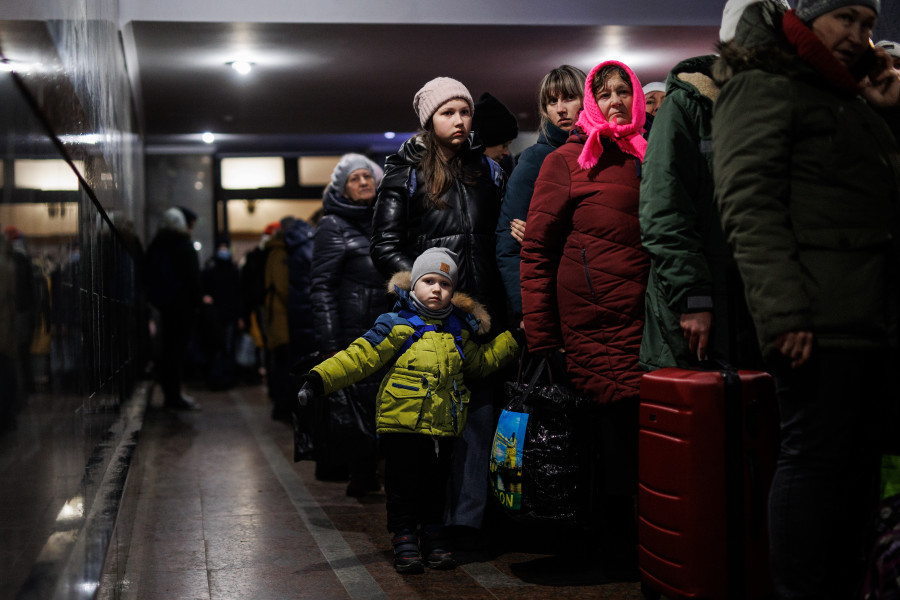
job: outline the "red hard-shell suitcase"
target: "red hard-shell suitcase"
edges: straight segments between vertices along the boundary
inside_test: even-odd
[[[778,450],[778,429],[774,382],[769,374],[753,371],[666,368],[644,374],[640,387],[638,524],[639,558],[643,590],[647,597],[722,599],[732,600],[770,598],[772,590],[768,560],[767,501]]]

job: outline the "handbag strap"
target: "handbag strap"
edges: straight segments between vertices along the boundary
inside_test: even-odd
[[[527,400],[541,375],[547,368],[548,364],[548,360],[546,356],[542,356],[538,364],[527,383],[527,387],[521,399],[523,403]]]

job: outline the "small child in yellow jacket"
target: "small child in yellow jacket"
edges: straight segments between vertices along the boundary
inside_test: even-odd
[[[385,486],[388,529],[393,534],[394,566],[399,573],[422,573],[425,565],[439,570],[456,566],[442,533],[445,488],[449,475],[452,440],[462,432],[466,420],[469,395],[463,376],[483,377],[511,362],[518,354],[523,334],[504,332],[483,345],[473,339],[477,333],[486,333],[490,326],[489,316],[481,305],[463,294],[453,294],[457,281],[457,255],[446,248],[430,248],[417,258],[410,272],[396,273],[389,284],[398,297],[394,312],[381,315],[370,330],[344,350],[315,366],[306,377],[297,398],[303,405],[316,396],[330,393],[388,367],[376,400],[376,429],[385,463]]]

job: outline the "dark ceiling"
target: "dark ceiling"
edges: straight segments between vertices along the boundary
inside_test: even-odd
[[[642,81],[664,80],[670,68],[683,58],[715,52],[718,28],[723,0],[686,0],[680,23],[657,2],[597,3],[595,24],[534,24],[548,21],[554,9],[567,6],[521,1],[527,14],[510,20],[533,24],[473,25],[258,22],[227,21],[233,12],[216,15],[212,4],[208,21],[142,20],[139,15],[122,26],[138,111],[149,151],[169,145],[198,144],[201,132],[214,132],[219,151],[307,149],[328,146],[396,148],[396,141],[384,140],[384,132],[412,133],[418,124],[412,109],[412,97],[419,87],[434,76],[452,76],[464,82],[475,97],[488,90],[518,115],[521,131],[537,128],[536,93],[540,79],[550,69],[568,62],[586,71],[602,60],[614,58],[630,64]],[[883,1],[878,33],[882,38],[898,34],[898,1]],[[241,76],[225,64],[241,57],[256,63],[250,75]],[[597,25],[616,10],[616,20],[631,25]],[[260,0],[260,19],[267,18],[265,10],[274,0]],[[160,0],[162,12],[172,12],[172,0]],[[225,2],[223,12],[248,5]],[[155,4],[137,4],[148,12]]]
[[[167,23],[134,23],[147,135],[161,135],[203,131],[244,134],[301,134],[379,132],[408,129],[417,126],[411,102],[416,90],[431,77],[442,75],[459,78],[475,96],[489,90],[518,116],[524,129],[533,129],[537,126],[535,99],[538,82],[547,71],[566,62],[587,70],[601,60],[619,56],[602,56],[598,49],[611,27],[276,24]],[[663,79],[670,68],[682,58],[713,52],[719,30],[708,27],[616,27],[614,36],[627,39],[633,55],[644,57],[634,68],[642,81]],[[242,35],[264,40],[268,46],[257,53],[270,59],[259,60],[250,74],[243,77],[225,64],[229,55],[210,50]]]
[[[713,52],[719,29],[711,27],[487,26],[185,23],[137,22],[132,24],[139,66],[142,107],[146,134],[150,143],[187,141],[205,131],[214,132],[221,141],[264,136],[272,143],[295,136],[374,134],[376,138],[387,131],[408,132],[419,126],[411,106],[414,93],[433,76],[451,76],[464,82],[475,98],[486,90],[501,100],[517,115],[522,130],[537,129],[536,95],[539,81],[548,70],[568,62],[586,71],[602,59],[615,58],[629,62],[642,81],[663,80],[668,70],[683,58]],[[251,74],[242,76],[225,64],[235,57],[223,49],[241,39],[256,39],[254,56],[259,57]],[[630,50],[623,56],[603,50],[626,39]]]

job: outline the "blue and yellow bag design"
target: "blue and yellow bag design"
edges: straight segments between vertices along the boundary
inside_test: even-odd
[[[516,511],[521,510],[522,486],[522,470],[524,451],[524,445],[529,414],[507,410],[503,410],[494,436],[490,463],[491,485],[494,496],[504,508]]]

